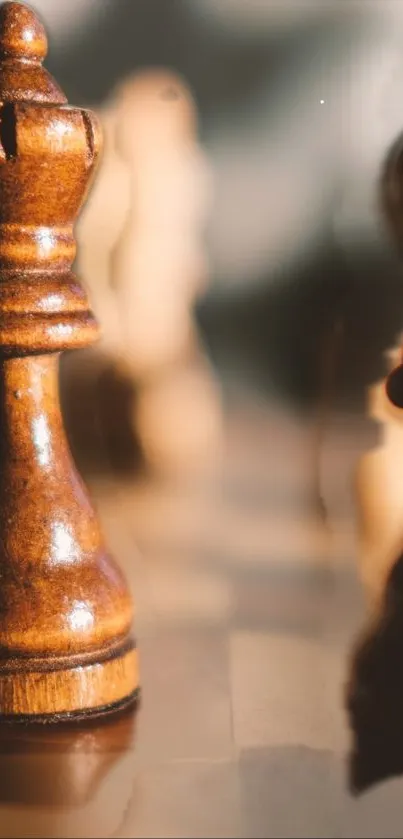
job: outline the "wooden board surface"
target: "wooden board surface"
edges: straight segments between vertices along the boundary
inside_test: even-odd
[[[231,415],[223,463],[213,465],[209,475],[182,486],[97,476],[93,488],[104,529],[114,552],[128,574],[136,601],[136,620],[143,699],[136,718],[122,716],[106,726],[94,725],[67,729],[3,731],[0,740],[0,836],[82,837],[283,836],[396,836],[401,828],[401,780],[387,782],[357,801],[348,795],[345,759],[351,741],[342,700],[350,645],[366,614],[356,574],[351,509],[343,502],[343,478],[363,446],[360,430],[338,432],[344,443],[337,451],[336,432],[328,453],[336,479],[333,483],[331,534],[325,532],[309,504],[308,430],[280,412],[257,407]]]

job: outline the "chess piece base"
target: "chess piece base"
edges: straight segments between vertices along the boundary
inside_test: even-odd
[[[134,704],[138,697],[139,690],[137,650],[130,640],[102,659],[98,656],[77,657],[19,658],[0,661],[0,722],[56,722],[69,719],[85,718],[89,716],[103,716]]]

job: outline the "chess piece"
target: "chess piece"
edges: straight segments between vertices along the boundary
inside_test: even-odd
[[[355,793],[360,793],[377,783],[403,773],[403,727],[402,723],[403,677],[401,663],[403,652],[403,555],[395,554],[384,586],[382,601],[355,647],[350,666],[350,673],[347,685],[347,706],[353,734],[353,746],[350,757],[350,786]]]
[[[97,327],[84,293],[70,268],[76,252],[72,228],[94,172],[101,145],[97,119],[89,112],[67,106],[64,94],[42,65],[48,47],[45,32],[32,9],[18,2],[5,2],[0,8],[0,387],[0,545],[0,720],[39,720],[44,721],[106,713],[133,702],[138,687],[136,651],[131,636],[132,607],[129,592],[122,573],[106,551],[94,511],[71,458],[63,427],[58,398],[58,364],[61,351],[85,346],[97,338]]]
[[[172,473],[196,469],[213,457],[220,438],[221,411],[217,385],[199,344],[192,316],[193,304],[207,283],[207,271],[202,238],[203,227],[211,192],[211,178],[206,159],[196,141],[196,112],[191,94],[179,77],[166,71],[148,71],[136,76],[122,87],[118,95],[118,147],[131,173],[132,193],[132,209],[114,256],[113,271],[120,305],[124,352],[120,363],[137,382],[137,395],[133,408],[133,423],[147,462],[156,469]]]
[[[403,414],[388,396],[388,379],[376,383],[369,391],[369,412],[374,421],[379,424],[381,439],[379,445],[369,451],[361,458],[357,468],[355,486],[358,509],[358,532],[359,566],[361,578],[370,608],[377,611],[381,605],[387,580],[399,549],[399,544],[402,540],[403,502],[403,482],[399,464],[403,453]],[[390,374],[398,361],[401,352],[394,347],[388,355],[388,363]],[[393,386],[396,374],[393,374],[389,384]]]
[[[111,140],[102,172],[104,205],[99,190],[88,203],[84,220],[79,229],[81,246],[80,271],[84,276],[96,311],[106,331],[103,349],[114,361],[118,376],[133,383],[131,424],[147,464],[159,470],[172,472],[185,470],[203,462],[219,440],[221,423],[220,399],[214,376],[200,347],[193,320],[193,304],[206,285],[207,273],[202,238],[203,225],[210,198],[211,180],[206,160],[196,142],[196,113],[191,95],[177,75],[163,70],[138,73],[117,90],[112,102],[101,115],[101,121],[115,128],[115,146]],[[103,267],[100,274],[94,263],[101,258],[94,232],[109,216],[108,207],[122,189],[124,212],[117,212],[114,229],[121,229],[114,242],[103,237],[102,249]],[[127,183],[130,189],[130,205],[127,213]],[[120,171],[115,153],[120,155]]]
[[[355,793],[361,793],[378,783],[403,772],[403,730],[401,716],[403,693],[403,681],[400,663],[403,655],[403,484],[400,464],[403,456],[403,369],[399,364],[402,351],[395,347],[388,355],[389,376],[371,388],[369,396],[369,412],[381,429],[381,444],[361,457],[357,472],[359,570],[367,601],[368,616],[362,634],[354,645],[347,688],[347,708],[353,735],[353,746],[350,757],[350,786]]]
[[[131,210],[126,220],[125,228],[113,258],[113,281],[118,291],[125,356],[132,372],[140,378],[176,360],[187,348],[193,336],[189,307],[206,281],[206,269],[200,236],[210,198],[210,175],[205,158],[196,143],[196,115],[192,97],[181,80],[167,71],[147,71],[134,76],[117,90],[117,148],[130,173],[131,193]]]
[[[389,354],[389,375],[372,388],[370,394],[370,410],[373,418],[381,424],[381,446],[363,456],[357,470],[357,488],[359,518],[360,571],[368,599],[369,619],[353,653],[347,690],[347,706],[353,734],[353,746],[350,762],[350,782],[354,792],[361,792],[373,785],[403,772],[403,731],[401,711],[403,696],[403,682],[401,666],[403,651],[403,486],[401,471],[403,452],[403,379],[402,348],[394,347]],[[398,245],[402,243],[402,198],[403,149],[400,138],[388,155],[381,184],[382,202],[390,232]]]
[[[368,396],[369,414],[378,425],[381,437],[380,445],[363,456],[358,465],[356,475],[356,491],[358,516],[359,568],[370,608],[376,611],[381,607],[388,578],[403,541],[403,483],[400,466],[403,450],[403,387],[400,363],[403,358],[402,351],[398,344],[389,350],[386,357],[385,379],[377,382],[370,388]],[[401,136],[392,146],[386,158],[380,184],[381,207],[393,245],[399,252],[403,239],[403,153]]]

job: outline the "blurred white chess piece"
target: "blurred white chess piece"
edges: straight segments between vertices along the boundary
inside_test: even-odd
[[[125,223],[125,229],[114,252],[112,269],[114,285],[118,292],[124,340],[124,357],[134,374],[141,376],[173,361],[193,342],[192,304],[206,283],[207,273],[202,237],[211,198],[211,173],[205,157],[197,143],[196,113],[192,97],[181,80],[169,71],[143,71],[118,89],[116,104],[117,145],[130,176],[131,208]]]
[[[114,361],[119,371],[133,382],[136,392],[133,408],[133,426],[147,462],[159,470],[172,472],[193,469],[204,464],[209,454],[213,456],[221,435],[221,401],[217,384],[199,342],[193,318],[193,305],[206,286],[208,275],[203,239],[204,227],[212,196],[212,177],[208,163],[197,141],[196,109],[190,93],[180,78],[166,70],[150,70],[135,75],[117,90],[112,102],[101,115],[106,135],[104,159],[98,180],[79,226],[79,268],[104,332],[103,349]]]

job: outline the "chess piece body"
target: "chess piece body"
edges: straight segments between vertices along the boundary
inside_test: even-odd
[[[68,106],[64,94],[41,64],[47,49],[45,30],[30,8],[18,2],[5,2],[0,8],[0,464],[0,719],[51,721],[66,717],[107,712],[133,701],[138,687],[136,652],[131,635],[132,605],[125,579],[105,548],[97,519],[85,488],[76,471],[65,436],[58,397],[58,364],[61,351],[84,347],[97,337],[97,327],[85,294],[71,269],[75,254],[73,224],[83,202],[96,167],[101,142],[97,120],[90,112]]]
[[[350,758],[350,785],[357,794],[403,771],[402,755],[403,737],[401,714],[403,683],[400,663],[402,658],[403,582],[403,483],[401,465],[403,454],[403,377],[402,350],[397,344],[388,354],[388,374],[371,388],[369,396],[370,415],[380,426],[381,445],[363,455],[358,465],[356,477],[360,572],[368,603],[368,621],[353,650],[346,692],[346,703],[353,736],[353,746]],[[381,182],[382,205],[389,231],[400,249],[402,241],[402,177],[403,145],[400,137],[388,154]]]

